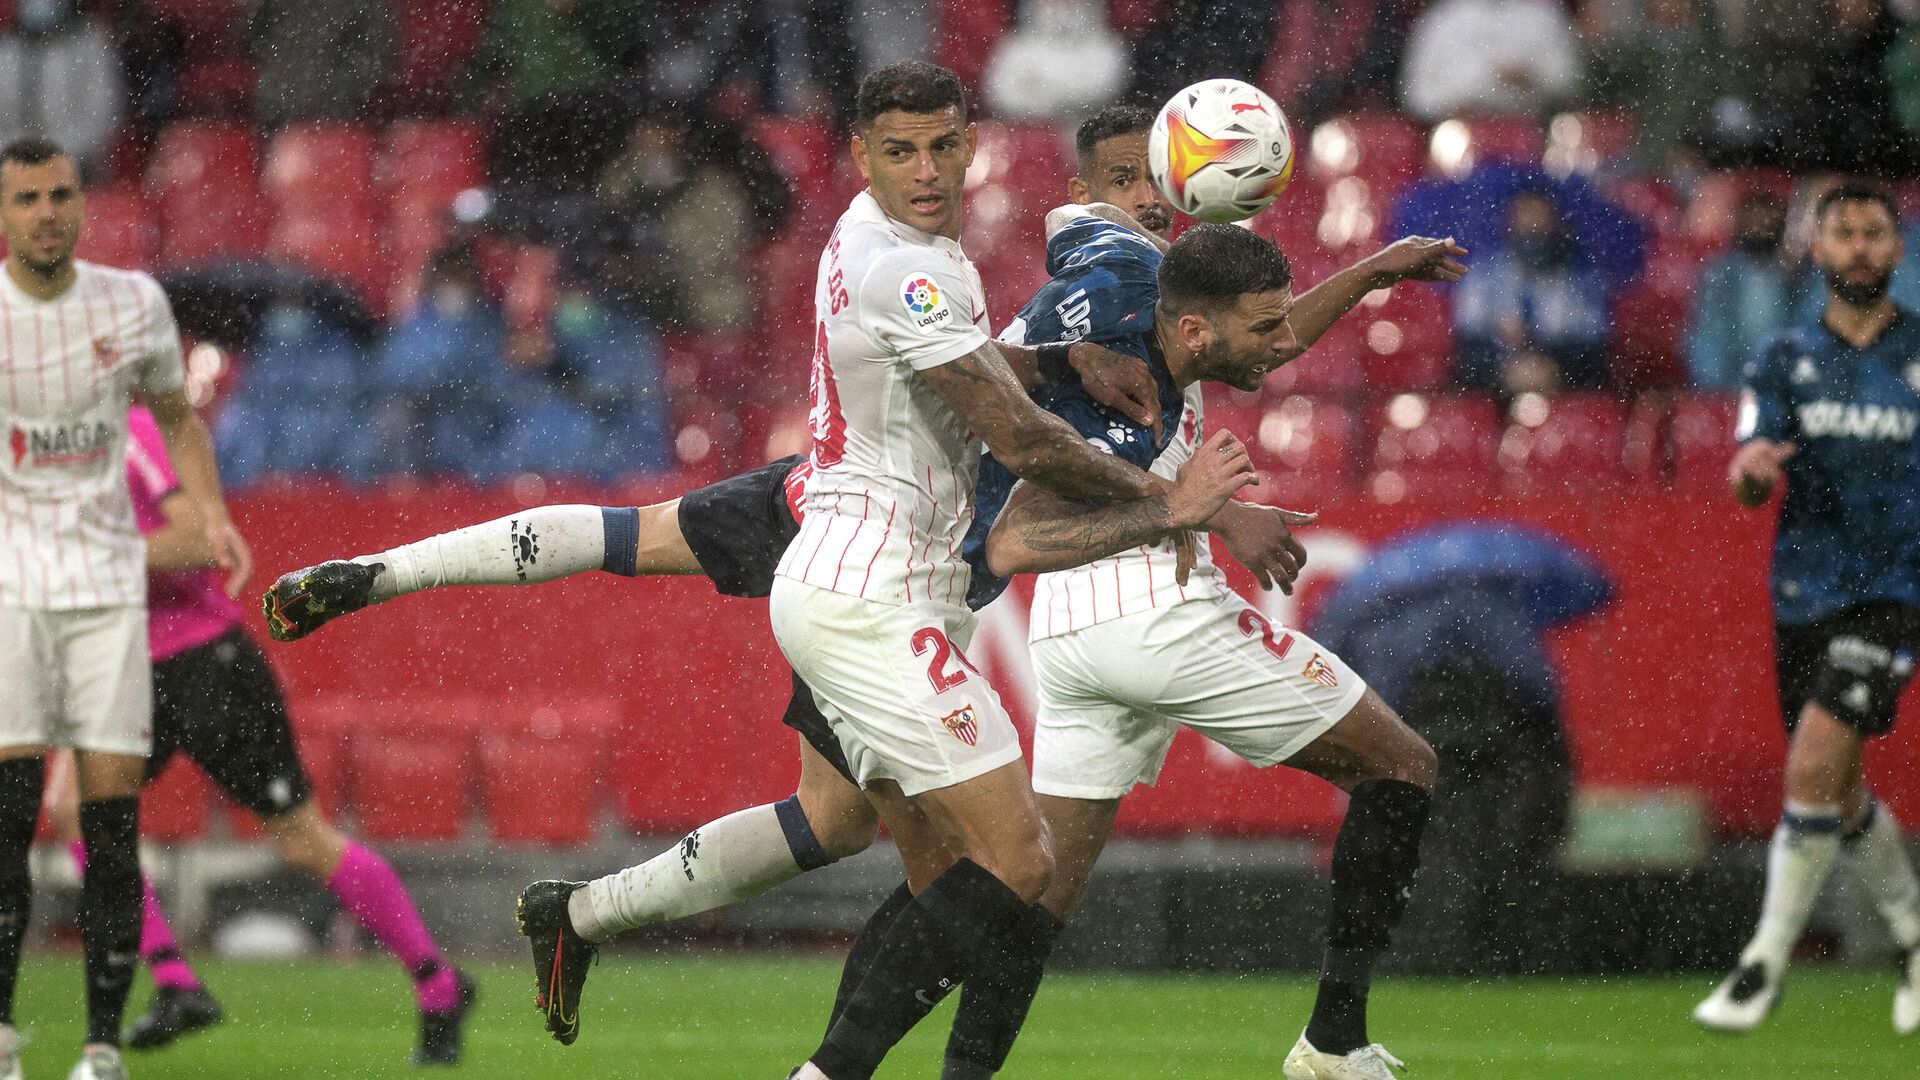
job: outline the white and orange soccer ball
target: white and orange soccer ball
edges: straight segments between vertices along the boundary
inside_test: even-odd
[[[1196,83],[1176,93],[1162,108],[1149,135],[1149,167],[1153,181],[1172,207],[1202,221],[1221,223],[1244,220],[1268,206],[1286,187],[1293,171],[1294,145],[1287,119],[1272,98],[1254,86],[1233,79],[1213,79]]]

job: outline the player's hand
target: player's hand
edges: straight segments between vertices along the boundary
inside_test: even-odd
[[[1184,587],[1188,584],[1191,573],[1197,563],[1195,533],[1190,530],[1182,530],[1172,534],[1176,557],[1175,577],[1177,585]]]
[[[1152,430],[1157,444],[1161,436],[1161,415],[1157,385],[1146,363],[1137,357],[1117,352],[1095,343],[1082,341],[1068,346],[1068,364],[1080,377],[1084,388],[1097,403],[1117,411]]]
[[[1277,585],[1283,593],[1291,595],[1294,583],[1307,559],[1306,552],[1292,532],[1292,528],[1311,524],[1317,520],[1317,514],[1236,502],[1224,507],[1211,524],[1212,531],[1222,539],[1233,558],[1254,575],[1263,590],[1270,590]]]
[[[1197,528],[1207,523],[1241,488],[1258,482],[1258,475],[1243,444],[1230,431],[1220,430],[1208,439],[1179,470],[1167,499],[1172,528],[1180,530]]]
[[[229,598],[237,599],[245,589],[253,571],[253,560],[249,546],[223,511],[215,515],[209,515],[206,530],[207,541],[219,567],[228,574],[224,590]]]
[[[1737,498],[1748,505],[1757,505],[1766,501],[1771,495],[1774,486],[1784,476],[1782,465],[1798,451],[1796,444],[1755,438],[1741,445],[1730,463],[1729,476]]]
[[[1371,256],[1369,261],[1379,287],[1387,287],[1402,281],[1458,282],[1469,272],[1469,268],[1459,260],[1469,253],[1452,238],[1436,239],[1415,236],[1401,239]]]

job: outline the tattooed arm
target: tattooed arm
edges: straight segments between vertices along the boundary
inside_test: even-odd
[[[1173,532],[1200,527],[1222,509],[1235,491],[1256,479],[1245,449],[1229,431],[1217,432],[1181,470],[1178,478],[1166,493],[1102,506],[1061,498],[1024,483],[1016,488],[990,530],[987,542],[988,567],[998,576],[1069,569],[1145,544],[1157,543]]]
[[[977,433],[997,459],[1016,476],[1062,497],[1099,503],[1144,498],[1167,490],[1167,482],[1089,444],[1071,425],[1034,404],[1009,369],[996,344],[991,343],[947,363],[920,372],[934,392]]]

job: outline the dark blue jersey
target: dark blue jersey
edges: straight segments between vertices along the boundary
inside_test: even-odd
[[[1032,297],[1003,336],[1017,343],[1089,341],[1144,359],[1158,384],[1161,409],[1161,438],[1121,413],[1096,403],[1076,378],[1043,391],[1036,403],[1067,421],[1092,444],[1146,470],[1179,431],[1186,404],[1184,394],[1176,387],[1154,339],[1154,311],[1161,254],[1151,243],[1126,228],[1098,218],[1084,218],[1058,231],[1047,244],[1047,267],[1052,279]],[[991,574],[985,559],[985,538],[1011,493],[1017,478],[990,455],[983,458],[976,491],[975,520],[961,551],[973,569],[968,604],[977,611],[999,595],[1008,582]]]
[[[1818,321],[1780,333],[1744,373],[1739,439],[1759,437],[1796,444],[1799,451],[1785,462],[1786,488],[1774,550],[1772,589],[1777,620],[1788,625],[1802,625],[1843,609],[1877,600],[1920,606],[1920,369],[1920,318],[1902,309],[1885,332],[1866,348],[1854,348]]]

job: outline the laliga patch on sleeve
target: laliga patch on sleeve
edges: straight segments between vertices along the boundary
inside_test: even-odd
[[[903,307],[914,328],[923,333],[929,333],[952,322],[953,313],[948,300],[932,277],[923,273],[911,273],[903,280],[900,290]]]

